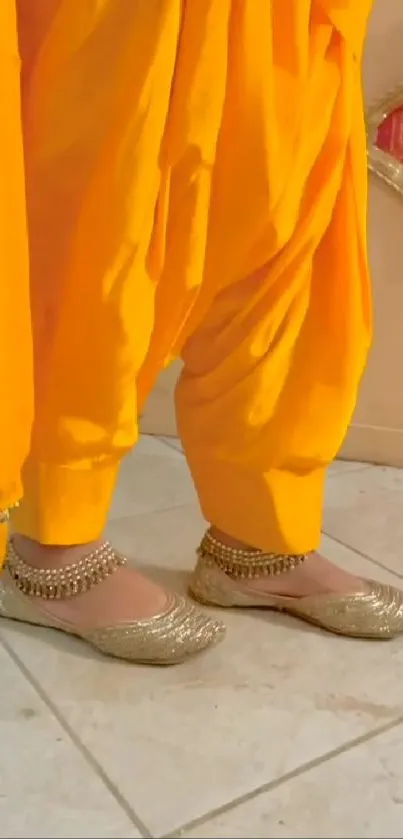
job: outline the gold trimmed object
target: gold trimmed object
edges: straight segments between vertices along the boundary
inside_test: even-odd
[[[198,556],[206,558],[210,557],[223,572],[233,579],[252,579],[262,576],[273,576],[289,572],[306,560],[306,554],[288,555],[273,553],[267,553],[254,549],[241,549],[228,546],[213,536],[210,529],[205,533],[198,550]]]
[[[369,109],[367,115],[368,169],[403,197],[403,84],[390,92]]]
[[[4,524],[8,524],[8,523],[10,519],[10,514],[12,510],[17,508],[18,507],[20,502],[18,501],[13,504],[8,507],[9,508],[0,509],[0,525]]]
[[[42,569],[31,566],[19,555],[10,540],[5,566],[19,591],[26,595],[43,598],[47,600],[60,599],[66,599],[86,592],[103,581],[120,567],[126,563],[127,559],[114,550],[108,542],[104,542],[99,548],[82,558],[76,563],[57,569]]]
[[[357,580],[357,590],[345,593],[325,593],[300,597],[271,593],[272,580],[268,587],[259,586],[249,578],[261,576],[263,555],[259,558],[259,552],[251,551],[249,561],[252,565],[253,574],[245,574],[248,557],[219,554],[210,539],[206,535],[203,550],[199,549],[197,562],[190,583],[190,592],[194,599],[206,605],[224,608],[249,608],[268,609],[283,612],[336,634],[352,637],[374,639],[390,639],[403,634],[403,591],[394,586],[370,580]],[[266,567],[270,569],[273,555],[265,554]],[[285,563],[281,568],[280,573],[290,570]],[[277,590],[282,591],[278,583]],[[309,562],[309,555],[304,558]]]
[[[55,601],[82,594],[105,580],[113,573],[126,564],[126,558],[115,551],[107,541],[95,551],[71,565],[60,569],[37,569],[28,564],[17,552],[11,539],[9,545],[4,569],[0,575],[0,617],[29,624],[58,630],[79,637],[104,654],[136,663],[144,663],[156,665],[169,665],[181,662],[190,657],[219,642],[224,637],[225,629],[221,622],[203,613],[185,598],[173,592],[166,592],[166,604],[160,612],[147,618],[115,621],[111,624],[88,626],[84,610],[81,624],[61,619]]]

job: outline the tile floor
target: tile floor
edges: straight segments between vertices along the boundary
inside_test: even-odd
[[[0,631],[0,837],[243,837],[403,837],[403,640],[382,644],[338,639],[282,616],[227,613],[228,637],[223,646],[181,667],[162,670],[128,666],[101,658],[77,641],[43,631],[2,624]],[[181,450],[176,441],[143,437],[135,452],[124,463],[111,514],[109,536],[159,578],[183,589],[203,525]],[[323,543],[329,557],[359,573],[398,583],[403,579],[403,470],[337,462],[329,472]]]

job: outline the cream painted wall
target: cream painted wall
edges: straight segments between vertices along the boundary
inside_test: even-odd
[[[403,376],[401,369],[403,358],[403,201],[371,176],[370,181],[369,242],[374,294],[375,339],[354,419],[341,452],[341,457],[403,466]],[[376,0],[369,29],[364,62],[364,82],[366,102],[369,106],[398,84],[403,85],[403,0]],[[179,367],[178,363],[162,374],[148,402],[141,421],[142,430],[149,433],[175,435],[176,431],[173,403],[173,390]]]
[[[369,250],[373,284],[374,304],[374,342],[367,370],[363,382],[355,416],[342,450],[342,457],[403,466],[403,375],[402,371],[403,353],[403,200],[371,175],[369,209]],[[403,0],[376,0],[370,24],[363,67],[365,95],[367,106],[371,105],[393,88],[403,84]]]

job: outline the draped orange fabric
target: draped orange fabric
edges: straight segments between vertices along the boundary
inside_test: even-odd
[[[0,104],[1,110],[0,153],[0,378],[2,393],[0,404],[0,511],[19,500],[22,493],[21,476],[21,465],[28,454],[33,416],[33,379],[31,325],[29,298],[28,257],[23,154],[20,103],[20,61],[18,49],[15,0],[4,0],[0,5]],[[4,527],[0,526],[0,560],[3,553],[5,536]]]
[[[22,472],[24,498],[14,522],[21,531],[45,543],[77,543],[97,538],[104,524],[120,458],[136,441],[138,412],[163,364],[182,354],[185,368],[177,392],[178,423],[205,517],[233,536],[268,550],[298,553],[313,549],[318,542],[324,472],[340,445],[352,412],[370,338],[370,310],[365,241],[366,163],[359,61],[370,0],[149,0],[97,0],[2,0],[0,9],[1,141],[1,348],[2,375],[0,507],[12,502],[20,491],[20,472],[28,451],[35,402],[31,450]],[[33,336],[35,377],[31,368],[31,324]],[[27,264],[27,225],[29,237],[30,279]],[[20,88],[17,34],[21,61]]]

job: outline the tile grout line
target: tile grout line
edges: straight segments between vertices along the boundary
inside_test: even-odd
[[[207,823],[214,818],[232,810],[245,803],[269,792],[327,762],[403,724],[403,715],[378,729],[361,736],[319,757],[299,766],[295,769],[242,795],[223,805],[214,809],[168,833],[163,835],[163,839],[173,839],[186,831]],[[0,635],[0,644],[59,724],[72,743],[78,750],[89,767],[95,772],[121,809],[125,812],[132,824],[139,832],[144,839],[153,839],[153,835],[131,807],[116,785],[111,780],[94,756],[81,740],[39,683],[2,635]],[[403,575],[391,571],[381,563],[359,550],[345,543],[326,531],[322,531],[325,535],[337,543],[353,551],[383,570],[387,571],[397,577],[403,579]],[[342,470],[329,476],[332,480],[343,475],[375,467],[371,463],[354,468]],[[157,435],[145,435],[154,437],[163,445],[184,457],[184,451]],[[162,508],[154,512],[164,512],[170,509],[186,506],[186,503]],[[133,514],[122,518],[133,518]]]
[[[114,517],[108,520],[107,525],[116,523],[114,522],[122,521],[134,518],[163,513],[173,510],[181,509],[195,503],[194,498],[193,500],[182,502],[164,507],[159,508],[150,510],[135,512],[128,515]],[[197,506],[197,499],[196,504]]]
[[[94,756],[81,740],[43,688],[5,639],[0,632],[0,643],[19,670],[51,713],[75,747],[80,753],[87,764],[101,780],[121,809],[125,812],[133,826],[140,834],[143,839],[153,839],[153,835],[131,807],[116,785],[112,781]]]
[[[184,458],[184,454],[183,449],[176,446],[172,443],[172,444],[165,439],[164,439],[160,437],[156,436],[156,439],[158,439],[160,443],[161,443],[168,448],[175,451]]]
[[[359,549],[347,543],[325,530],[322,530],[322,533],[327,537],[338,544],[350,550],[373,564],[380,569],[385,571],[399,579],[403,579],[403,574],[396,571],[393,571],[388,567],[382,564],[380,561],[373,558]]]
[[[340,746],[291,770],[278,778],[261,785],[253,790],[243,794],[225,804],[214,809],[178,827],[166,834],[162,834],[161,839],[177,839],[183,834],[203,825],[207,825],[211,820],[234,810],[238,807],[251,801],[266,793],[270,792],[320,766],[398,727],[403,725],[403,714],[383,726],[373,731],[355,738]]]

